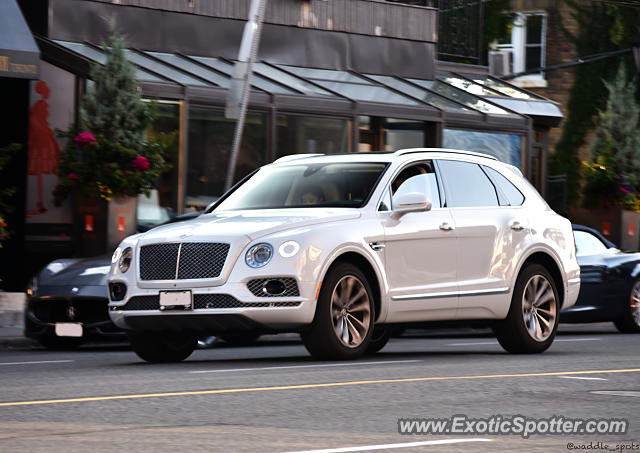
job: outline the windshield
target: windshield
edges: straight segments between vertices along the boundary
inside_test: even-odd
[[[232,193],[215,209],[216,211],[258,209],[270,209],[300,207],[361,207],[368,199],[378,179],[386,167],[385,163],[325,163],[321,164],[294,165],[262,168]]]

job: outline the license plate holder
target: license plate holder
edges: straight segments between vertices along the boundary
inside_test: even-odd
[[[184,290],[182,291],[160,291],[159,296],[159,308],[161,311],[172,310],[193,310],[193,299],[191,290]]]
[[[55,323],[55,332],[56,336],[63,337],[83,337],[83,327],[81,323]]]

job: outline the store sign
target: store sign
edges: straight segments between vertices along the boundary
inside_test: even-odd
[[[6,55],[0,54],[0,75],[2,76],[26,78],[33,78],[38,75],[38,65],[34,64],[27,64],[15,61],[10,56]]]

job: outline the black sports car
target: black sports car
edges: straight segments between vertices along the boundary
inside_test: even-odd
[[[126,339],[124,332],[117,328],[111,321],[108,314],[108,296],[106,279],[109,272],[111,261],[110,255],[83,259],[62,259],[51,262],[33,278],[27,290],[27,304],[25,308],[24,329],[25,336],[34,338],[47,348],[68,348],[80,345],[84,339],[95,337]]]
[[[596,230],[580,225],[573,224],[573,228],[577,250],[577,257],[581,272],[581,286],[577,304],[561,312],[560,318],[561,322],[580,323],[612,321],[618,330],[625,333],[640,333],[640,253],[623,252]]]

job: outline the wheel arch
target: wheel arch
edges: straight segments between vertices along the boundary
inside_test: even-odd
[[[565,299],[566,294],[565,283],[560,266],[555,258],[549,252],[538,250],[530,254],[523,262],[518,272],[518,276],[526,266],[530,264],[537,264],[541,265],[547,269],[551,275],[557,288],[559,300],[559,308],[562,309]]]
[[[362,254],[353,250],[349,250],[338,254],[327,268],[323,274],[322,282],[331,269],[339,263],[344,262],[349,263],[355,266],[363,272],[369,283],[373,292],[375,316],[375,321],[381,320],[382,298],[382,289],[380,277],[373,264]]]

